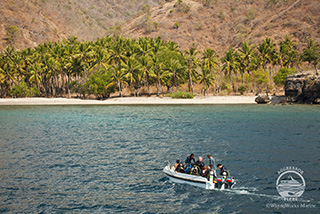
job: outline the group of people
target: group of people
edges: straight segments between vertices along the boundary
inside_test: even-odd
[[[209,160],[209,165],[207,166],[204,164],[203,159],[200,155],[197,161],[196,161],[193,153],[185,159],[185,165],[179,160],[177,160],[175,166],[174,164],[175,171],[182,173],[199,175],[203,177],[207,177],[208,178],[210,174],[210,171],[215,169],[215,161],[211,154],[207,154],[207,156]],[[220,175],[225,176],[229,176],[229,173],[225,166],[221,164],[217,164],[216,166],[220,169]]]

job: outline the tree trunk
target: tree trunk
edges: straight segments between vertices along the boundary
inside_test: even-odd
[[[132,86],[132,90],[134,94],[134,97],[138,96],[136,94],[136,90],[134,86],[132,84],[131,88]]]
[[[244,85],[244,72],[241,72],[242,85],[243,83]]]
[[[317,65],[315,63],[314,65],[316,73],[316,75],[319,75],[317,68]]]
[[[57,76],[55,77],[55,81],[56,87],[55,85],[56,92],[56,96],[57,96],[61,94],[60,85],[59,77]]]
[[[55,98],[56,96],[56,77],[53,77],[52,80],[53,84],[52,85],[52,90],[53,94],[52,94]]]
[[[163,86],[162,85],[160,81],[160,85],[162,96],[164,96]]]
[[[67,81],[67,88],[68,94],[68,98],[71,98],[70,87],[69,86],[70,82],[70,78],[71,77],[67,76],[68,80]]]
[[[158,98],[159,96],[159,82],[158,77],[156,83],[157,93]]]
[[[119,96],[122,97],[121,88],[121,82],[118,83],[119,92]]]
[[[238,76],[236,72],[236,94],[238,94]]]
[[[65,97],[65,74],[66,73],[62,72],[62,85],[63,97]]]
[[[148,82],[148,74],[146,70],[145,71],[145,75],[146,73],[145,80],[145,84],[147,87],[148,92],[148,96],[150,96],[150,90]]]
[[[174,80],[174,83],[176,90],[177,93],[177,83],[176,79],[176,75],[175,71],[173,76]]]
[[[192,78],[190,73],[189,75],[189,85],[190,83],[189,88],[189,93],[190,91],[193,95],[193,83]]]

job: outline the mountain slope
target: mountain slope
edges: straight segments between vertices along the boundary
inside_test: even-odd
[[[154,37],[159,36],[164,39],[176,41],[183,49],[190,48],[193,43],[198,44],[198,48],[202,50],[209,47],[214,49],[221,54],[231,46],[238,47],[241,42],[248,40],[252,43],[258,44],[267,36],[278,42],[283,39],[286,35],[290,36],[300,44],[305,44],[311,37],[320,42],[320,2],[317,0],[282,0],[267,1],[263,0],[231,1],[216,0],[208,1],[183,0],[182,2],[172,1],[152,9],[149,14],[145,14],[133,20],[124,28],[128,35],[133,37],[146,36]],[[150,29],[147,23],[155,23],[156,28]],[[205,5],[204,2],[210,2]]]
[[[190,48],[194,43],[198,45],[198,49],[213,48],[221,55],[231,46],[238,47],[241,42],[248,40],[252,43],[259,44],[267,35],[278,43],[286,34],[299,43],[299,49],[303,47],[311,37],[320,43],[320,0],[143,0],[90,0],[2,0],[0,6],[0,50],[6,46],[10,37],[7,29],[11,26],[16,26],[18,31],[14,32],[14,46],[20,49],[28,47],[33,47],[43,42],[61,40],[73,35],[77,36],[79,40],[90,40],[107,35],[118,34],[128,37],[137,38],[141,36],[155,37],[159,36],[166,40],[172,40],[178,43],[183,50]]]
[[[137,0],[62,0],[1,0],[0,9],[0,49],[6,47],[8,35],[7,29],[11,26],[16,26],[18,30],[15,34],[15,39],[14,46],[18,48],[34,47],[38,44],[50,41],[56,41],[73,35],[77,36],[80,40],[92,40],[113,33],[113,31],[118,30],[120,25],[136,16],[142,13],[142,9],[157,5],[158,0],[145,0],[143,1]]]

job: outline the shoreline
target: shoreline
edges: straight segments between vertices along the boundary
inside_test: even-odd
[[[256,104],[255,100],[256,96],[213,96],[203,97],[199,96],[192,99],[173,99],[169,97],[162,97],[164,98],[156,97],[125,97],[111,98],[104,100],[83,99],[77,98],[0,98],[0,106],[16,106],[39,105],[207,105],[230,104]],[[284,99],[280,96],[271,96],[272,104],[276,104],[280,103]]]

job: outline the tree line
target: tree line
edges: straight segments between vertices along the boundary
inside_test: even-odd
[[[210,87],[214,93],[218,94],[224,91],[228,93],[244,93],[248,92],[259,93],[263,91],[267,93],[284,84],[286,76],[295,72],[295,68],[299,68],[303,62],[308,62],[318,73],[317,68],[320,57],[320,46],[311,39],[306,47],[300,52],[295,41],[287,37],[277,45],[273,40],[267,37],[258,45],[251,44],[247,41],[243,42],[237,50],[231,46],[220,59],[215,50],[208,48],[202,52],[198,51],[195,45],[185,51],[180,50],[178,44],[172,41],[164,41],[160,37],[156,38],[143,37],[138,39],[130,39],[117,36],[100,38],[95,41],[77,41],[77,37],[73,36],[66,40],[59,42],[50,42],[41,44],[34,48],[28,48],[20,51],[15,49],[10,45],[0,53],[0,97],[20,97],[31,96],[54,97],[71,97],[72,93],[76,93],[83,97],[93,94],[99,99],[105,99],[117,91],[122,97],[124,88],[130,89],[132,95],[137,96],[144,94],[151,95],[150,87],[155,87],[157,96],[163,95],[170,92],[177,92],[182,85],[187,86],[189,92],[194,93],[194,85],[201,85],[201,94],[205,95]]]

